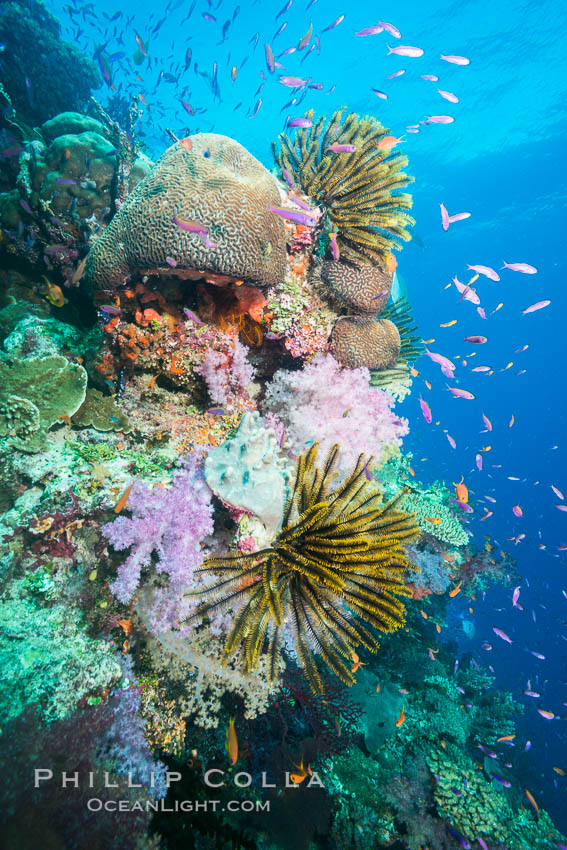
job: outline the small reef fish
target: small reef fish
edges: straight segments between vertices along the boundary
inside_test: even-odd
[[[230,765],[234,766],[238,759],[238,743],[234,723],[235,723],[234,718],[230,718],[226,733],[225,748],[228,754]]]
[[[493,627],[493,632],[499,637],[506,642],[510,643],[511,644],[513,643],[512,639],[504,632],[500,629],[495,627]]]
[[[464,476],[459,483],[454,483],[456,495],[459,500],[464,503],[468,503],[469,495],[467,486],[464,483]]]
[[[396,270],[398,264],[396,258],[394,254],[390,253],[387,260],[386,267],[389,274],[393,275]]]
[[[332,254],[334,261],[338,261],[340,257],[340,252],[337,243],[337,232],[333,232],[328,234],[329,236]]]
[[[388,99],[388,95],[384,92],[378,89],[373,88],[372,91],[376,96],[380,98],[385,100]]]
[[[488,341],[486,337],[478,335],[469,336],[464,338],[464,341],[473,344],[483,344]]]
[[[120,497],[114,508],[114,513],[119,514],[124,509],[128,501],[133,486],[135,482],[132,482],[124,491]]]
[[[453,449],[456,449],[456,442],[453,437],[449,434],[447,432],[446,436],[448,441]]]
[[[287,126],[291,128],[304,129],[308,129],[312,127],[313,123],[310,119],[302,117],[298,117],[290,120]]]
[[[270,207],[270,211],[281,216],[282,218],[287,219],[296,223],[311,227],[315,226],[315,219],[304,214],[288,210]]]
[[[518,607],[517,603],[520,595],[520,591],[521,587],[517,586],[518,587],[514,588],[512,600],[512,606],[514,607]]]
[[[342,14],[334,20],[331,24],[321,30],[321,32],[326,32],[331,30],[338,26],[344,19],[344,14]]]
[[[79,282],[83,275],[88,255],[83,258],[83,260],[79,264],[77,268],[73,274],[71,280],[71,284],[74,286]]]
[[[534,809],[536,813],[537,818],[539,819],[540,811],[538,805],[530,791],[528,789],[524,789],[524,792],[530,804]]]
[[[528,314],[539,310],[544,308],[548,306],[551,302],[550,300],[543,300],[535,303],[531,305],[527,308],[523,310],[523,314]]]
[[[470,287],[470,283],[466,285],[459,281],[456,275],[452,280],[457,289],[461,294],[463,299],[472,303],[476,305],[480,305],[480,299],[475,290]]]
[[[553,485],[550,485],[552,490],[557,497],[562,500],[564,500],[564,495],[558,488]]]
[[[455,597],[461,590],[461,588],[462,582],[461,582],[453,588],[449,593],[449,597]]]
[[[465,399],[470,400],[475,399],[475,395],[468,391],[457,388],[447,387],[447,388],[454,396]]]
[[[191,151],[192,151],[193,146],[192,141],[190,137],[186,137],[180,140],[179,139],[179,144],[186,150],[190,152]]]
[[[445,328],[450,327],[454,325],[459,321],[455,319],[446,323],[440,324],[440,327]]]
[[[204,225],[197,221],[192,221],[180,218],[174,215],[173,218],[174,223],[182,230],[192,233],[208,235],[208,229]]]
[[[396,78],[404,74],[405,73],[405,69],[401,69],[397,71],[396,71],[389,75],[384,78],[388,80]]]
[[[451,92],[443,90],[437,89],[438,93],[445,99],[450,102],[454,103],[458,103],[459,99],[456,95]]]
[[[398,138],[391,135],[387,135],[382,137],[376,145],[377,149],[389,152],[392,148],[404,142],[403,136]]]
[[[378,34],[384,31],[384,27],[379,24],[373,25],[365,28],[355,33],[355,37],[364,37],[373,35]]]
[[[396,727],[401,727],[401,725],[405,722],[406,718],[405,711],[405,706],[402,706],[402,708],[399,716],[396,721]]]
[[[46,276],[42,275],[43,279],[45,282],[45,287],[42,292],[47,300],[54,306],[61,307],[66,303],[61,287],[56,284],[52,284]]]
[[[427,423],[431,425],[432,419],[432,415],[431,410],[429,406],[425,400],[420,396],[419,400],[421,409],[424,417]]]
[[[353,153],[356,149],[355,145],[349,144],[344,144],[334,143],[329,145],[327,149],[333,152],[338,153]]]
[[[439,77],[435,75],[427,74],[425,75],[421,75],[421,79],[422,78],[428,81],[438,81]]]
[[[502,269],[507,269],[527,274],[536,274],[538,270],[533,266],[526,263],[512,263],[510,264],[503,260],[504,265],[503,265]]]
[[[465,66],[470,64],[470,59],[462,56],[456,55],[445,55],[441,54],[440,57],[441,59],[450,63],[458,65]]]
[[[380,26],[387,32],[394,37],[400,39],[401,37],[401,33],[397,27],[392,24],[387,22],[379,21],[377,26]]]
[[[518,505],[516,505],[512,507],[512,511],[515,516],[519,518],[523,516],[523,512],[521,507]]]
[[[411,58],[415,58],[423,56],[424,52],[422,48],[411,46],[401,45],[397,47],[391,47],[387,44],[388,50],[388,55],[394,54]]]
[[[305,779],[309,775],[313,775],[309,764],[306,769],[303,764],[303,760],[301,760],[299,765],[295,765],[296,771],[298,772],[290,773],[290,778],[293,783],[297,785],[301,784]]]
[[[426,521],[432,524],[437,525],[441,524],[441,519],[438,517],[426,517],[425,520]]]
[[[443,355],[433,352],[426,348],[425,352],[430,359],[441,367],[441,370],[445,376],[452,379],[454,376],[454,371],[456,366],[453,362]]]
[[[488,431],[492,431],[492,424],[489,418],[483,413],[482,415],[483,421]]]
[[[433,115],[427,117],[423,123],[426,124],[449,124],[454,122],[454,117],[447,115]]]
[[[467,265],[468,269],[476,272],[485,276],[494,281],[499,281],[500,277],[495,270],[489,267],[482,265]]]

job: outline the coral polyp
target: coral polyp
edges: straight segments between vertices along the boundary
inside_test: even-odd
[[[346,685],[355,682],[351,668],[355,647],[361,645],[375,653],[379,646],[376,637],[366,625],[383,632],[394,632],[404,621],[404,607],[399,597],[407,594],[404,578],[411,565],[403,547],[420,533],[412,516],[400,510],[401,495],[383,506],[380,491],[368,479],[368,467],[373,461],[361,454],[349,477],[333,489],[340,446],[333,446],[322,465],[317,465],[319,444],[315,444],[298,458],[292,490],[285,511],[283,528],[270,547],[251,554],[213,555],[206,559],[201,572],[217,575],[219,580],[205,589],[194,592],[206,599],[188,619],[193,620],[232,608],[235,612],[225,645],[225,657],[242,649],[246,670],[254,671],[268,641],[268,670],[276,674],[283,639],[291,633],[296,654],[313,691],[323,692],[323,681],[314,657],[314,652]]]

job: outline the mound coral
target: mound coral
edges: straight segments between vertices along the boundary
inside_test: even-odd
[[[264,167],[236,141],[217,134],[199,134],[189,137],[187,145],[176,143],[165,152],[148,175],[129,196],[91,251],[85,272],[88,283],[95,288],[113,288],[139,271],[154,271],[186,277],[204,277],[206,273],[268,285],[283,277],[285,269],[285,237],[283,220],[270,209],[279,206],[280,196],[276,181]]]
[[[127,502],[127,509],[133,513],[131,517],[121,516],[103,526],[102,531],[115,549],[120,550],[131,548],[128,558],[119,568],[118,575],[110,588],[116,597],[125,603],[130,601],[140,581],[142,568],[150,566],[154,551],[158,556],[156,572],[168,574],[171,589],[175,590],[193,586],[193,571],[202,563],[201,540],[213,532],[211,493],[204,481],[197,454],[189,456],[175,474],[170,487],[151,487],[143,482],[134,483]]]
[[[464,546],[469,540],[469,536],[457,518],[446,504],[442,494],[432,490],[424,492],[412,487],[407,496],[405,504],[406,508],[414,513],[421,529],[425,532],[452,546]]]
[[[314,692],[321,692],[323,683],[312,652],[319,654],[327,666],[349,686],[355,680],[348,665],[359,643],[371,651],[379,649],[376,638],[358,619],[384,632],[395,631],[403,622],[404,608],[398,597],[407,594],[403,574],[412,567],[402,545],[417,536],[417,529],[411,517],[398,509],[400,498],[381,506],[381,495],[367,479],[367,466],[372,460],[361,455],[348,478],[333,491],[339,447],[333,445],[322,467],[317,466],[318,448],[316,443],[307,453],[298,458],[295,479],[284,517],[284,526],[271,547],[250,555],[208,556],[202,570],[221,575],[218,583],[193,593],[208,598],[187,621],[197,619],[241,603],[235,614],[225,645],[225,655],[229,657],[241,649],[246,670],[253,671],[257,666],[268,636],[268,676],[275,680],[286,623],[292,623],[295,652]]]
[[[398,152],[380,146],[380,141],[388,132],[376,119],[349,113],[343,119],[344,107],[333,114],[325,130],[325,117],[321,118],[308,129],[299,130],[293,143],[285,133],[279,135],[280,146],[273,142],[273,152],[278,165],[289,174],[312,200],[322,205],[341,243],[360,258],[384,264],[393,247],[411,239],[406,228],[415,222],[407,212],[412,206],[411,195],[399,191],[411,182],[411,178],[400,170],[408,164],[407,158]],[[353,145],[355,149],[352,153],[335,153],[330,145]],[[312,110],[306,113],[307,121],[312,121],[314,114]]]
[[[372,370],[387,369],[397,361],[401,345],[399,332],[395,324],[387,319],[378,319],[355,316],[341,318],[335,325],[331,338],[331,351],[340,363],[348,368],[352,369],[364,366]]]
[[[375,455],[378,462],[383,463],[401,443],[401,438],[409,432],[407,420],[396,416],[393,411],[393,398],[386,392],[369,387],[369,371],[364,368],[349,370],[341,368],[331,354],[317,356],[300,371],[291,372],[284,370],[278,371],[267,388],[263,404],[268,422],[284,440],[284,446],[299,454],[316,439],[325,452],[337,441],[341,446],[339,468],[344,471],[354,463],[361,452]]]
[[[352,308],[362,312],[377,314],[382,312],[391,294],[393,279],[390,273],[376,264],[346,262],[342,256],[340,260],[326,260],[323,264],[321,273],[322,279],[336,297]]]

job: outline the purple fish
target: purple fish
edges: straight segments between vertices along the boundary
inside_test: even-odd
[[[267,42],[265,45],[265,50],[266,64],[270,73],[273,73],[275,69],[275,63],[273,51]]]
[[[440,365],[442,371],[445,376],[452,379],[454,376],[454,372],[456,365],[446,357],[438,353],[431,352],[426,347],[426,354],[430,357],[432,361]]]
[[[198,221],[191,221],[179,218],[174,215],[173,218],[174,223],[181,229],[188,232],[206,235],[208,233],[208,229]]]
[[[291,120],[288,124],[289,128],[294,128],[307,129],[313,127],[313,122],[309,119],[303,117],[299,117]]]
[[[464,341],[473,344],[483,344],[487,342],[487,338],[483,336],[477,335],[473,335],[464,338]]]
[[[20,204],[24,211],[30,215],[33,215],[33,212],[27,201],[23,199],[20,199]]]
[[[188,308],[186,306],[183,311],[187,317],[189,319],[199,326],[203,326],[204,324],[196,314]]]
[[[294,184],[292,179],[286,170],[282,168],[281,170],[284,178],[290,189],[291,188],[292,188]]]
[[[401,69],[399,70],[394,72],[386,77],[385,79],[388,80],[398,77],[404,74],[405,73],[405,69]]]
[[[262,105],[262,100],[263,99],[259,98],[256,104],[254,111],[249,117],[251,119],[255,117],[258,113]]]
[[[77,185],[77,182],[73,180],[62,178],[56,178],[55,182],[60,184],[67,185]]]
[[[384,100],[388,98],[387,94],[381,90],[375,89],[373,87],[372,91],[376,96]]]
[[[470,400],[475,399],[475,396],[471,392],[458,388],[446,387],[454,396],[465,399]]]
[[[337,18],[329,25],[322,30],[322,32],[326,32],[331,30],[340,24],[344,19],[344,14],[342,14]]]
[[[495,773],[491,773],[492,778],[496,780],[504,786],[504,787],[509,788],[511,787],[511,783],[509,781]]]
[[[275,20],[276,20],[283,15],[288,12],[292,5],[293,1],[294,0],[288,0],[288,1],[285,5],[277,14],[275,18]]]
[[[387,45],[388,49],[388,55],[394,54],[407,57],[414,58],[421,57],[424,53],[423,49],[417,47],[401,45],[393,48]]]
[[[423,75],[421,75],[421,79],[422,78],[429,81],[438,81],[439,77],[435,75],[427,74]]]
[[[381,21],[379,21],[378,24],[380,26],[391,35],[396,38],[401,38],[401,33],[393,24]]]
[[[112,305],[102,305],[98,308],[103,312],[115,316],[120,315],[121,311],[120,308]]]
[[[432,414],[429,406],[425,400],[420,396],[419,400],[421,409],[424,417],[427,423],[431,425],[432,419]]]
[[[493,628],[493,632],[499,637],[506,642],[512,644],[512,639],[504,632],[498,628],[494,627]]]
[[[433,123],[436,124],[446,124],[453,123],[455,119],[451,116],[445,115],[435,115],[431,116],[428,116],[424,122],[424,123],[429,124]]]
[[[384,27],[380,25],[373,25],[355,33],[355,36],[359,37],[363,37],[378,34],[384,31]]]
[[[315,226],[315,219],[304,214],[288,210],[270,207],[270,211],[279,215],[283,218],[294,222],[300,224],[311,227]]]
[[[190,103],[185,100],[182,98],[180,98],[179,101],[183,107],[190,116],[191,116],[195,115],[194,110]]]

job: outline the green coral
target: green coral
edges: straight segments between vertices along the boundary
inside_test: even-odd
[[[469,542],[469,538],[464,528],[440,495],[432,490],[425,492],[412,488],[405,499],[404,508],[416,515],[418,524],[423,531],[452,546],[462,546]],[[427,520],[438,518],[442,521],[438,525]]]
[[[12,446],[25,452],[36,452],[45,447],[48,429],[61,417],[73,415],[83,402],[86,390],[87,374],[83,367],[72,363],[60,355],[11,360],[4,356],[0,356],[0,437],[9,438]]]
[[[425,758],[436,782],[434,797],[438,814],[467,839],[471,841],[480,836],[487,840],[505,843],[508,850],[531,850],[556,847],[563,838],[554,827],[547,813],[541,809],[537,819],[532,813],[517,811],[511,806],[504,791],[495,787],[462,751],[454,746],[444,751],[429,753]]]
[[[116,404],[113,398],[109,396],[105,396],[99,391],[93,388],[88,388],[83,403],[73,416],[72,420],[73,424],[82,427],[92,427],[99,431],[120,431],[127,433],[131,431],[132,427],[127,416]]]
[[[67,604],[47,604],[38,598],[38,594],[48,597],[53,582],[45,571],[40,576],[32,573],[32,580],[26,585],[26,580],[14,583],[9,596],[0,600],[0,722],[3,726],[8,720],[17,716],[30,704],[36,704],[43,719],[47,722],[64,717],[74,710],[81,697],[110,686],[122,677],[121,669],[108,643],[88,637],[82,625],[80,612]]]

